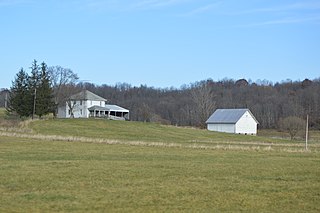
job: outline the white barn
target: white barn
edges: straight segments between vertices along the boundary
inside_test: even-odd
[[[72,96],[68,99],[64,105],[58,107],[58,118],[83,118],[96,117],[107,118],[115,120],[129,120],[129,110],[116,105],[106,104],[107,100],[87,90],[84,90]]]
[[[259,123],[253,115],[249,109],[217,109],[209,118],[206,122],[208,131],[212,131],[223,132],[229,133],[242,134],[256,135],[257,133],[257,126]]]

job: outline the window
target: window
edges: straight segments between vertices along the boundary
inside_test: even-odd
[[[80,113],[82,116],[82,109],[80,109]]]
[[[69,108],[68,113],[69,116],[71,114],[71,110]]]
[[[80,106],[82,106],[82,100],[80,100]]]

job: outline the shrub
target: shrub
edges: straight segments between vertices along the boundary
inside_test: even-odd
[[[296,137],[298,133],[303,131],[305,126],[305,121],[302,119],[298,117],[292,116],[290,116],[280,120],[279,125],[279,126],[281,130],[289,133],[290,137],[291,141],[292,140]]]

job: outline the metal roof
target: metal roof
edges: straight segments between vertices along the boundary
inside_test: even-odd
[[[90,107],[87,109],[90,111],[109,111],[107,108],[95,105]]]
[[[93,106],[87,109],[91,111],[93,110],[102,111],[108,111],[123,112],[129,112],[129,110],[116,105],[107,105],[104,107],[98,106],[94,105],[96,106]]]
[[[84,90],[80,92],[71,96],[70,99],[73,100],[84,100],[101,101],[107,101],[107,100],[87,90]]]
[[[244,113],[248,111],[257,123],[259,123],[255,118],[249,109],[217,109],[209,118],[206,122],[207,124],[210,123],[216,123],[231,124],[235,124],[241,118]]]
[[[111,111],[125,112],[129,112],[129,110],[121,107],[117,105],[107,105],[106,103],[105,107],[109,109]]]

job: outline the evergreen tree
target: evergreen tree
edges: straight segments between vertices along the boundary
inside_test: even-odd
[[[37,90],[39,86],[40,78],[40,70],[39,65],[38,65],[36,60],[34,60],[31,67],[30,66],[31,72],[31,74],[29,78],[28,85],[29,96],[27,96],[31,99],[29,100],[32,104],[29,106],[31,111],[32,118],[32,120],[35,113],[36,115],[37,109],[37,101],[38,101],[36,97],[37,95]]]
[[[29,83],[28,83],[30,88],[34,89],[38,87],[39,86],[40,78],[40,69],[39,65],[38,65],[36,60],[34,60],[31,67],[30,66],[31,72],[31,74],[29,78]]]
[[[54,107],[53,91],[51,87],[50,78],[49,74],[47,71],[47,65],[43,62],[41,65],[39,76],[39,82],[37,88],[36,107],[36,114],[40,117],[53,111]]]
[[[15,112],[21,117],[27,117],[31,115],[32,114],[31,107],[32,103],[30,101],[30,94],[28,90],[28,86],[29,78],[28,74],[21,68],[19,72],[17,74],[15,79],[12,83],[12,87],[10,89],[10,97],[9,101],[10,105],[8,109],[9,112]]]
[[[12,83],[10,99],[10,105],[8,109],[9,112],[15,112],[21,117],[28,117],[36,115],[40,117],[53,111],[54,108],[53,91],[50,80],[49,72],[47,72],[47,65],[43,62],[40,68],[36,60],[34,60],[31,67],[31,75],[29,76],[22,68],[16,76],[15,81]]]

